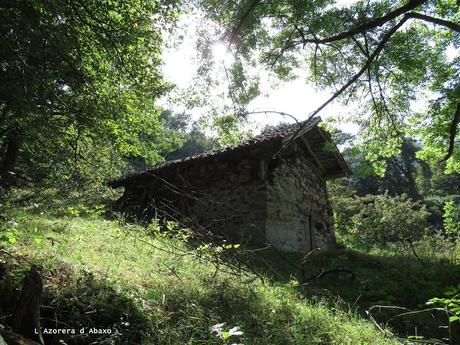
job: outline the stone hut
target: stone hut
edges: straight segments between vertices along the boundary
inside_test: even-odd
[[[116,203],[115,208],[139,218],[150,219],[155,216],[160,217],[180,218],[199,225],[231,241],[256,245],[272,245],[279,249],[291,251],[309,251],[316,248],[331,249],[336,245],[332,224],[332,212],[326,189],[326,180],[350,175],[350,170],[326,131],[318,126],[321,119],[316,117],[298,124],[283,125],[265,132],[236,146],[210,151],[180,160],[170,161],[109,183],[114,188],[124,187],[124,194]]]

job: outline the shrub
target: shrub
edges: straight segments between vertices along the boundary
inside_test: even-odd
[[[451,238],[455,240],[457,239],[460,233],[460,223],[458,213],[459,213],[454,201],[452,200],[444,202],[443,213],[443,224],[445,233]]]
[[[368,248],[374,246],[385,247],[390,243],[398,243],[407,246],[412,246],[413,242],[420,239],[423,235],[427,226],[427,219],[429,214],[425,206],[416,201],[414,201],[404,194],[393,197],[386,194],[379,195],[368,195],[360,197],[356,196],[352,197],[343,197],[337,196],[332,199],[334,206],[334,220],[338,238],[351,245]]]

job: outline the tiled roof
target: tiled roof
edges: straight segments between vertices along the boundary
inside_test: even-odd
[[[123,178],[109,182],[109,185],[113,187],[118,187],[123,185],[123,183],[139,176],[165,168],[169,166],[176,165],[195,160],[205,159],[209,157],[222,155],[234,151],[255,146],[264,143],[279,140],[288,139],[290,135],[300,136],[308,132],[316,126],[321,121],[321,117],[314,117],[304,121],[292,124],[283,124],[272,129],[263,131],[262,133],[249,139],[245,140],[238,145],[225,147],[220,149],[215,149],[199,154],[175,160],[165,162],[151,167],[142,171],[134,173]]]

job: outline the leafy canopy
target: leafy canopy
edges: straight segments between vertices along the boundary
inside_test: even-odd
[[[168,89],[160,74],[161,33],[169,28],[176,14],[175,4],[171,1],[52,0],[20,1],[8,0],[0,4],[1,37],[0,42],[0,146],[3,179],[13,169],[16,162],[27,175],[37,177],[59,173],[69,177],[82,174],[95,175],[97,171],[107,174],[114,174],[124,163],[124,156],[144,156],[148,162],[159,161],[161,152],[168,151],[177,146],[177,140],[162,128],[154,100]]]
[[[457,52],[460,42],[460,11],[456,0],[357,1],[345,7],[337,5],[334,0],[307,0],[285,1],[244,0],[224,2],[212,0],[200,0],[196,2],[208,18],[219,24],[221,36],[232,50],[240,66],[263,65],[282,79],[296,78],[296,68],[308,69],[310,81],[315,82],[318,87],[332,89],[333,95],[311,115],[319,113],[330,103],[338,99],[346,103],[350,101],[359,102],[361,111],[355,117],[355,121],[362,127],[361,142],[366,146],[367,158],[382,172],[385,159],[397,153],[400,148],[404,134],[423,137],[424,149],[418,156],[433,162],[446,161],[448,172],[460,172],[460,156],[456,133],[460,118],[459,87],[460,60]],[[424,111],[414,111],[414,103],[427,103]],[[235,115],[244,115],[245,111],[239,111],[235,106]],[[249,100],[242,98],[240,104],[247,105]],[[244,83],[235,79],[240,88]],[[250,95],[258,95],[253,89]],[[447,51],[455,53],[448,56]],[[246,83],[252,87],[254,83]],[[239,102],[240,98],[232,101]]]

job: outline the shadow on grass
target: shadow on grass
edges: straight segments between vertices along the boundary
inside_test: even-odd
[[[69,267],[62,263],[51,270],[42,272],[45,287],[41,305],[41,327],[45,344],[76,344],[139,344],[149,331],[149,320],[134,301],[126,295],[117,291],[104,280],[97,279],[90,273],[85,271],[79,272],[72,271]],[[13,313],[17,304],[23,276],[28,268],[22,265],[8,263],[5,276],[0,281],[0,311],[1,323],[5,325],[11,325]]]
[[[376,304],[390,304],[403,305],[409,308],[416,308],[421,306],[429,299],[436,296],[442,296],[447,287],[457,285],[460,281],[460,265],[456,265],[446,261],[426,261],[423,265],[414,257],[403,255],[381,255],[363,254],[355,251],[341,250],[333,252],[313,253],[304,258],[302,255],[293,253],[282,253],[271,250],[257,252],[254,257],[256,262],[266,263],[258,266],[262,269],[266,266],[270,266],[269,270],[265,269],[273,281],[287,282],[294,277],[304,284],[304,293],[307,294],[313,291],[316,295],[321,290],[328,290],[327,295],[336,295],[348,303],[366,308]],[[322,276],[316,279],[315,278],[323,272]],[[345,268],[342,272],[337,268]],[[333,271],[329,275],[328,271]]]
[[[43,303],[43,326],[53,328],[69,326],[79,331],[82,327],[112,328],[112,335],[88,335],[66,339],[68,344],[88,344],[92,342],[122,344],[137,344],[144,338],[155,339],[154,343],[179,344],[191,338],[203,341],[207,344],[222,343],[210,336],[209,329],[213,324],[226,321],[230,325],[243,324],[253,337],[267,340],[276,333],[280,344],[296,344],[300,342],[281,339],[291,336],[287,327],[296,318],[294,308],[282,306],[275,308],[262,305],[260,297],[248,291],[242,296],[241,288],[233,286],[208,286],[205,293],[191,296],[186,287],[164,287],[160,290],[154,290],[151,300],[164,300],[147,313],[139,308],[139,303],[130,295],[117,292],[107,280],[97,279],[89,273],[81,272],[77,274],[64,266],[58,267],[49,272],[49,283]],[[420,308],[429,299],[436,296],[441,297],[448,286],[455,285],[460,281],[460,267],[446,262],[427,262],[422,266],[414,257],[397,255],[373,255],[343,250],[332,253],[312,253],[305,259],[299,254],[281,253],[269,249],[251,252],[247,257],[242,255],[254,269],[266,276],[275,285],[289,286],[295,276],[297,284],[291,286],[309,300],[328,300],[333,308],[345,310],[356,309],[364,316],[367,309],[376,304],[396,305],[414,309]],[[63,197],[51,191],[37,195],[21,195],[16,204],[25,212],[58,216],[69,215],[76,217],[96,212],[101,199],[96,198],[94,203],[82,200],[80,195]],[[313,330],[308,330],[312,336],[321,337],[326,326],[319,318],[302,320],[298,327],[303,329],[310,324],[316,325]],[[446,333],[438,334],[438,325],[430,324],[430,336],[444,337]],[[345,267],[348,271],[324,274],[325,270],[332,270]],[[1,311],[4,316],[12,313],[6,309]],[[325,335],[324,344],[331,343]],[[301,337],[300,331],[293,335]],[[191,243],[196,248],[200,243]],[[283,299],[276,297],[272,302]],[[274,340],[265,342],[275,344]],[[322,278],[317,277],[323,272]]]
[[[207,276],[200,277],[201,281],[196,287],[183,284],[171,284],[164,281],[161,285],[146,287],[145,300],[135,293],[127,295],[116,291],[107,280],[95,278],[90,272],[76,272],[64,264],[57,264],[53,269],[42,272],[45,287],[41,311],[42,329],[75,329],[76,335],[44,335],[45,345],[62,344],[167,344],[171,345],[194,344],[221,345],[226,343],[210,331],[212,326],[223,322],[225,332],[238,325],[243,330],[244,334],[233,337],[232,341],[241,343],[281,345],[308,344],[338,344],[339,333],[355,341],[347,344],[370,344],[375,334],[371,327],[346,315],[339,318],[329,310],[302,303],[290,295],[268,291],[264,294],[257,293],[250,285],[241,284],[230,277],[218,279]],[[7,324],[15,306],[20,280],[27,268],[8,264],[7,275],[0,285],[0,315],[3,324]],[[111,329],[111,335],[91,334],[92,329]],[[382,336],[374,344],[386,344]],[[83,327],[85,334],[78,334]],[[202,285],[205,289],[195,289]]]
[[[332,306],[339,306],[356,310],[364,317],[368,317],[366,311],[373,306],[379,305],[404,307],[408,310],[385,308],[374,308],[373,316],[379,322],[383,322],[405,311],[427,309],[426,301],[434,297],[443,297],[448,287],[455,286],[460,282],[460,265],[456,265],[446,260],[420,262],[413,255],[365,254],[354,251],[340,250],[334,252],[312,253],[306,257],[295,253],[283,253],[270,249],[258,252],[252,256],[253,263],[266,272],[272,281],[286,283],[295,279],[299,282],[298,289],[305,297],[311,300],[324,298],[330,302]],[[445,312],[433,311],[413,315],[402,318],[397,318],[388,324],[402,336],[414,335],[414,332],[438,339],[449,337],[447,326],[448,322]],[[459,326],[457,321],[454,326],[457,330]]]

